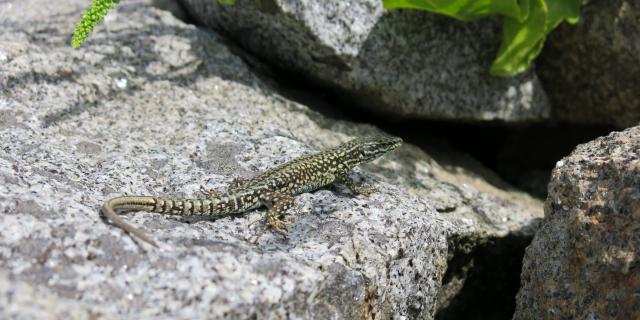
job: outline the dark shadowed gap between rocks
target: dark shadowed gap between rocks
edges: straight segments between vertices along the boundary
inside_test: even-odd
[[[511,319],[515,309],[515,297],[519,288],[519,281],[524,249],[531,241],[531,237],[525,236],[510,235],[500,238],[465,237],[449,239],[448,267],[443,279],[442,288],[438,295],[438,305],[435,319],[444,320],[467,319]]]
[[[222,33],[232,51],[243,59],[263,81],[272,85],[275,91],[287,98],[300,103],[330,118],[371,124],[391,134],[402,137],[406,141],[420,147],[437,160],[440,152],[451,150],[464,153],[477,160],[508,183],[544,200],[551,171],[558,160],[567,155],[579,144],[609,133],[616,129],[608,126],[584,126],[558,123],[520,124],[510,124],[499,122],[475,123],[458,123],[418,119],[391,119],[388,115],[376,114],[360,105],[356,98],[314,82],[299,74],[277,68],[238,47],[231,37],[227,37]],[[510,235],[505,237],[485,239],[471,236],[461,238],[449,239],[448,269],[443,279],[442,289],[438,296],[436,319],[511,319],[515,309],[515,298],[520,285],[520,275],[524,250],[532,240],[529,236]],[[186,22],[203,27],[181,7],[173,7],[174,15]],[[160,8],[167,9],[166,0],[155,0]]]

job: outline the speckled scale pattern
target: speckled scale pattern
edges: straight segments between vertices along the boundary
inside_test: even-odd
[[[373,189],[356,186],[349,178],[349,170],[362,163],[371,161],[401,145],[402,139],[394,137],[376,136],[355,139],[339,146],[314,154],[301,157],[267,171],[249,180],[235,179],[224,194],[211,193],[210,198],[200,199],[179,199],[139,196],[130,196],[114,198],[106,202],[102,210],[103,214],[117,226],[147,242],[156,245],[154,241],[146,237],[141,231],[126,223],[115,214],[115,210],[139,210],[176,215],[222,215],[242,213],[263,206],[270,207],[267,216],[267,226],[278,233],[286,233],[286,227],[282,218],[294,202],[293,196],[301,193],[313,191],[335,182],[342,182],[355,194],[369,194]]]

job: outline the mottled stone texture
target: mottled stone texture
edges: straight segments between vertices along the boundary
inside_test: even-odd
[[[609,124],[624,128],[640,124],[640,88],[639,84],[640,74],[640,0],[590,0],[582,7],[580,22],[576,25],[563,25],[553,32],[548,39],[540,59],[538,71],[553,105],[553,118],[567,122],[591,124]]]
[[[202,23],[223,31],[245,48],[272,64],[299,74],[340,92],[342,97],[351,100],[365,112],[370,109],[400,118],[444,119],[458,121],[484,121],[499,120],[510,122],[540,120],[548,117],[549,105],[535,73],[531,71],[514,78],[499,78],[490,76],[488,70],[499,45],[501,30],[497,20],[485,19],[470,24],[416,10],[395,10],[384,13],[381,0],[340,1],[272,0],[267,1],[239,0],[233,5],[220,5],[217,0],[181,0],[189,12]]]
[[[197,196],[201,187],[222,190],[236,176],[247,177],[296,157],[347,141],[355,136],[380,133],[375,127],[327,118],[275,93],[215,34],[178,21],[171,14],[149,7],[149,1],[123,0],[79,51],[69,48],[70,31],[88,2],[83,0],[60,0],[53,6],[46,0],[0,2],[0,135],[0,318],[64,318],[195,319],[199,318],[278,319],[430,318],[436,313],[441,284],[448,266],[451,238],[466,238],[465,248],[471,250],[488,239],[532,235],[534,222],[542,216],[542,204],[483,173],[480,167],[450,153],[449,160],[438,160],[409,144],[353,173],[353,178],[382,191],[368,197],[353,197],[343,187],[299,195],[288,218],[289,237],[266,234],[257,245],[251,243],[258,229],[250,223],[263,216],[266,210],[256,210],[242,216],[216,219],[186,219],[145,212],[126,213],[125,218],[160,242],[160,251],[138,246],[131,237],[100,219],[97,211],[108,197],[131,194]],[[448,289],[445,304],[463,285]]]
[[[514,319],[640,319],[640,125],[621,132],[616,132],[577,147],[571,155],[558,162],[553,174],[545,209],[546,215],[543,224],[526,252],[521,278],[521,288],[517,298],[517,309]]]

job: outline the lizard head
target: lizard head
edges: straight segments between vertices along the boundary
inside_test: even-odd
[[[388,152],[400,147],[403,141],[401,138],[384,136],[371,136],[354,139],[344,145],[346,153],[349,154],[351,159],[356,161],[351,165],[355,165],[373,160]]]

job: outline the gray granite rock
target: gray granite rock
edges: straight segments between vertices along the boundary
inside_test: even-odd
[[[558,162],[553,174],[545,209],[546,214],[543,224],[526,252],[521,279],[521,288],[517,298],[517,309],[513,319],[640,319],[640,202],[640,125],[621,132],[616,132],[579,146],[572,154]]]
[[[98,209],[107,198],[124,194],[196,196],[200,187],[222,189],[236,176],[246,177],[295,157],[346,141],[352,137],[379,132],[374,127],[326,118],[304,106],[281,97],[260,79],[215,35],[176,20],[171,14],[152,8],[148,1],[122,1],[79,51],[69,48],[69,34],[87,1],[63,0],[50,7],[45,0],[31,0],[0,3],[0,61],[0,249],[0,318],[256,318],[431,318],[438,308],[436,304],[452,248],[450,238],[479,238],[468,246],[511,235],[531,236],[536,220],[542,216],[541,204],[489,177],[476,164],[456,155],[439,161],[410,145],[355,172],[353,177],[382,191],[369,197],[352,197],[345,189],[323,190],[299,196],[289,220],[289,238],[266,234],[257,245],[250,243],[257,231],[250,223],[265,214],[260,209],[243,216],[211,220],[185,219],[144,212],[126,214],[126,218],[161,242],[160,250],[148,248],[100,219]]]
[[[637,125],[640,121],[640,96],[639,92],[640,64],[640,2],[633,0],[590,0],[582,7],[580,22],[575,26],[563,25],[551,34],[540,57],[541,61],[539,72],[553,105],[553,118],[569,122],[589,124],[608,124],[623,128]]]
[[[181,0],[191,15],[203,23],[223,31],[257,56],[275,65],[314,80],[318,83],[341,93],[344,98],[352,100],[365,112],[375,111],[401,118],[441,119],[459,121],[492,121],[520,122],[545,119],[549,112],[549,104],[535,73],[531,71],[514,78],[500,78],[489,76],[488,70],[498,48],[501,32],[498,20],[483,20],[472,23],[464,23],[440,16],[413,10],[395,10],[385,13],[380,0],[338,1],[292,1],[274,0],[266,1],[240,0],[234,5],[221,5],[215,0]]]
[[[56,294],[42,286],[32,286],[25,282],[16,279],[10,276],[5,272],[0,272],[0,304],[2,307],[0,314],[5,319],[91,319],[98,315],[107,318],[114,318],[113,314],[109,314],[102,306],[95,304],[90,304],[80,303],[74,299],[66,297]]]

